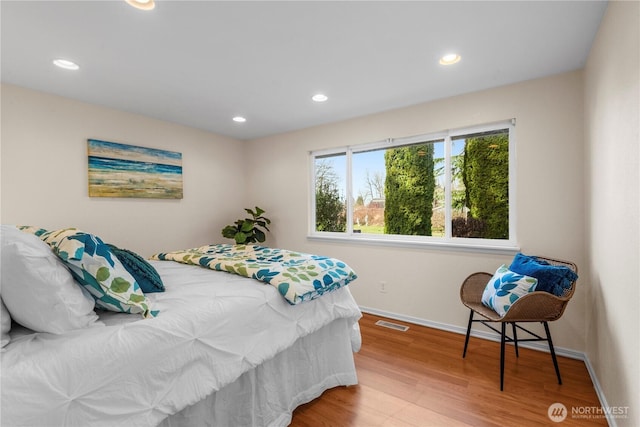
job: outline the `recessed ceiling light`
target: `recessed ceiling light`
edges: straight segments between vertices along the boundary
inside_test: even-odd
[[[235,118],[234,116],[232,120],[239,123],[243,123],[246,122],[246,118],[245,118],[241,116],[236,116]]]
[[[324,102],[328,100],[328,97],[325,95],[320,93],[315,95],[312,98],[313,101],[318,102]]]
[[[75,63],[71,61],[63,59],[56,59],[52,62],[55,63],[53,64],[61,68],[69,70],[78,70],[79,66]]]
[[[440,58],[439,63],[442,65],[451,65],[456,63],[460,61],[461,57],[457,54],[453,53],[449,53],[451,54],[447,54]]]
[[[154,9],[155,5],[155,4],[154,0],[125,0],[128,4],[135,8],[146,11]]]

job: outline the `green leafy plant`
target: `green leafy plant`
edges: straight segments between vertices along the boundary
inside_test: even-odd
[[[252,216],[250,217],[236,220],[233,225],[228,225],[222,229],[222,236],[226,238],[234,239],[237,244],[243,244],[260,242],[264,242],[266,238],[265,232],[262,229],[270,231],[267,225],[271,223],[270,219],[267,218],[262,215],[265,211],[257,206],[256,205],[255,210],[245,208],[245,211]]]

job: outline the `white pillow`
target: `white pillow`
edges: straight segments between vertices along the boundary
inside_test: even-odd
[[[4,304],[0,298],[0,348],[4,348],[8,344],[10,340],[9,333],[11,326],[11,319],[8,311]]]
[[[69,271],[46,243],[34,235],[23,232],[12,226],[3,225],[0,230],[2,268],[0,273],[2,285],[2,299],[13,320],[22,325],[37,332],[48,332],[57,334],[98,324],[102,325],[94,311],[95,300],[76,283]]]

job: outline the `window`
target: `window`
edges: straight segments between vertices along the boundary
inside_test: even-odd
[[[311,236],[396,242],[483,246],[515,247],[514,205],[514,121],[404,138],[398,138],[332,150],[311,152],[313,176]]]
[[[346,217],[347,209],[345,193],[345,189],[346,153],[339,153],[338,154],[323,156],[317,156],[314,163],[315,183],[315,217],[316,231],[323,232],[342,232],[346,231]]]

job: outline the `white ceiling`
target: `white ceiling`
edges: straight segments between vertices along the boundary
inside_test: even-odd
[[[190,126],[245,140],[336,121],[582,68],[606,7],[603,1],[380,1],[320,2],[228,1],[158,1],[153,12],[136,11],[122,0],[102,1],[1,1],[1,80],[5,82]],[[52,60],[61,57],[79,63],[80,71],[72,72],[53,67]],[[453,50],[463,57],[459,63],[446,68],[438,63],[439,57]],[[310,97],[320,91],[330,97],[326,103],[314,103]],[[238,115],[248,118],[246,123],[234,123],[231,118]]]

